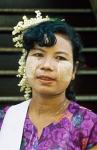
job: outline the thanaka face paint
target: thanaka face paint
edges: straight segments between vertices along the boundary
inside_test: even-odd
[[[59,78],[61,81],[66,82],[64,81],[69,82],[72,78],[73,70],[73,66],[71,62],[66,61],[64,62],[59,62],[58,65],[58,69],[57,70]]]
[[[43,89],[43,91],[48,87],[49,89],[53,89],[53,94],[56,91],[64,91],[68,86],[72,78],[73,72],[73,60],[71,52],[72,52],[72,47],[70,41],[61,37],[62,36],[57,35],[57,42],[55,46],[48,48],[50,47],[45,47],[45,51],[43,46],[43,48],[41,47],[39,48],[44,49],[41,51],[38,47],[38,51],[37,48],[33,51],[34,50],[31,50],[27,58],[26,65],[26,72],[27,78],[29,83],[32,88],[32,89],[37,87],[38,91],[40,88],[40,82],[36,82],[38,81],[34,78],[38,75],[45,74],[49,76],[53,77],[57,80],[56,81],[51,83],[51,85],[47,86],[48,85],[44,86],[45,89],[41,88]],[[63,57],[65,58],[61,60],[57,57],[60,57],[60,55]],[[57,54],[56,53],[57,51],[62,52],[62,54]],[[63,52],[66,50],[66,56]],[[63,49],[64,47],[65,44],[65,49]],[[42,85],[41,87],[43,87]],[[68,50],[69,49],[71,50]]]
[[[33,59],[30,55],[27,59],[26,64],[26,74],[29,85],[32,87],[35,74],[38,64],[38,62],[37,58],[33,57]]]

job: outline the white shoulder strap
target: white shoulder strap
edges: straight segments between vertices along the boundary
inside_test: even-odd
[[[3,150],[20,150],[21,140],[22,140],[23,128],[27,112],[30,101],[29,99],[28,101],[26,101],[16,105],[9,108],[5,116],[2,126],[0,134],[0,149]]]

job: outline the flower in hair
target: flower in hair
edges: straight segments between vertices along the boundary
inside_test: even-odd
[[[25,30],[26,29],[31,26],[35,26],[42,22],[50,20],[51,19],[47,16],[43,18],[40,11],[38,10],[36,10],[35,13],[36,13],[36,17],[35,18],[31,18],[29,19],[25,16],[23,16],[23,21],[18,22],[18,23],[14,28],[13,32],[12,33],[13,37],[13,41],[15,44],[14,46],[18,48],[22,48],[22,55],[18,63],[19,63],[19,65],[17,77],[20,77],[21,79],[21,80],[18,85],[18,86],[22,87],[20,89],[20,91],[24,91],[25,94],[24,95],[25,99],[28,100],[30,96],[31,92],[31,88],[28,83],[27,80],[26,74],[25,71],[26,60],[27,52],[23,47],[23,33]]]
[[[15,26],[13,31],[12,34],[14,36],[13,41],[15,43],[15,47],[23,47],[22,43],[23,39],[23,31],[28,28],[28,27],[37,25],[42,22],[50,20],[50,19],[47,15],[44,19],[42,16],[40,11],[39,10],[35,11],[36,15],[36,17],[35,18],[31,18],[29,19],[25,16],[23,16],[23,21],[17,22],[19,23]]]

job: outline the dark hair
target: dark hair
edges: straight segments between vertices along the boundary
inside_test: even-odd
[[[32,26],[25,30],[24,34],[23,35],[23,46],[29,53],[29,50],[33,48],[36,43],[40,46],[42,47],[43,46],[50,47],[54,45],[55,45],[56,41],[55,33],[59,33],[63,35],[68,38],[69,41],[70,39],[73,49],[73,63],[75,67],[76,62],[81,60],[80,57],[81,56],[80,53],[82,48],[82,44],[79,34],[75,32],[74,28],[69,25],[66,21],[62,21],[58,19],[46,21],[39,24],[35,26]],[[66,91],[66,97],[71,100],[74,100],[75,98],[75,93],[73,89],[73,87],[72,80]],[[46,44],[45,40],[45,35],[47,35],[48,41]]]

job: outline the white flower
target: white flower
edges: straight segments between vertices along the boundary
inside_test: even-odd
[[[23,48],[23,31],[27,28],[34,25],[34,26],[42,22],[50,20],[50,19],[47,15],[44,19],[42,16],[40,11],[38,10],[36,10],[35,13],[36,13],[36,17],[35,18],[31,18],[29,19],[25,16],[22,17],[23,21],[18,22],[18,24],[14,27],[12,32],[13,38],[13,40],[15,47],[20,48],[22,47]],[[22,49],[22,53],[23,53],[18,63],[19,65],[17,77],[18,77],[22,78],[18,85],[18,86],[22,87],[20,89],[20,91],[24,91],[24,96],[26,100],[29,99],[31,92],[31,88],[27,82],[26,76],[25,73],[25,67],[26,61],[27,51],[25,49]]]

